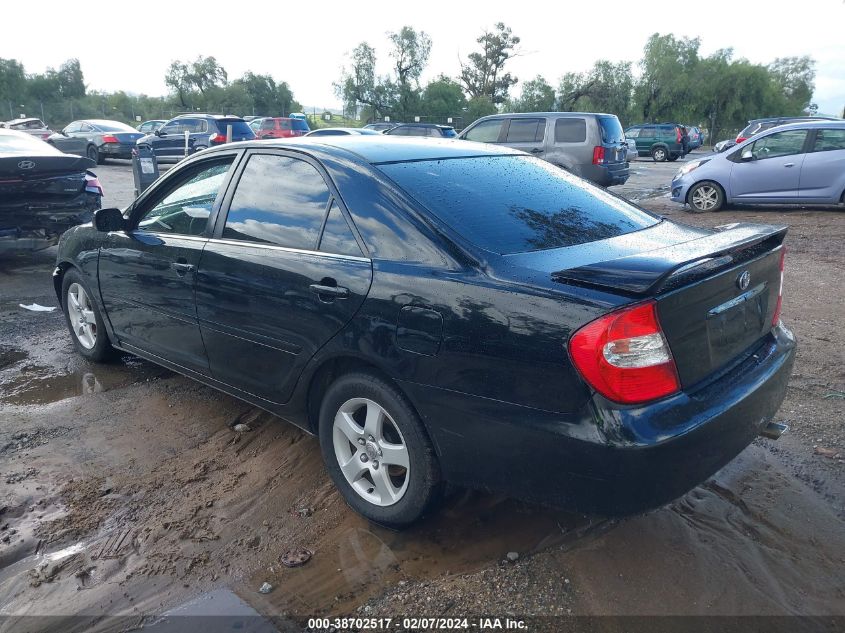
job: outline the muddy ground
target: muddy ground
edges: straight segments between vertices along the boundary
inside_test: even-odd
[[[407,532],[395,533],[370,524],[348,510],[323,470],[316,440],[269,414],[129,355],[108,365],[89,365],[74,354],[60,311],[30,313],[18,304],[57,305],[50,279],[55,250],[3,260],[0,269],[0,630],[72,630],[139,628],[186,601],[223,589],[233,591],[261,614],[280,617],[275,626],[299,628],[313,615],[457,616],[466,615],[845,615],[845,342],[842,338],[845,210],[733,209],[706,215],[688,214],[666,199],[666,185],[678,164],[657,165],[640,159],[620,193],[674,219],[706,227],[740,220],[790,225],[783,318],[798,334],[799,352],[787,398],[776,419],[792,427],[778,442],[759,440],[714,477],[667,507],[625,521],[579,515],[461,489],[449,490],[442,512]],[[127,204],[132,189],[129,166],[116,161],[98,170],[110,206]],[[314,552],[308,564],[290,570],[279,561],[287,550],[301,548]],[[24,616],[84,616],[33,621]],[[265,581],[274,586],[267,595],[256,592]],[[515,563],[505,560],[509,551],[520,554]]]

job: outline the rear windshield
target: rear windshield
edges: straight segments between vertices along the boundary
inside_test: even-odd
[[[245,135],[246,136],[254,136],[254,132],[245,121],[238,119],[218,119],[217,124],[221,134],[226,134],[227,126],[232,125],[232,134],[239,136]]]
[[[8,153],[8,154],[31,153],[34,155],[43,154],[58,153],[52,147],[41,140],[27,134],[21,132],[12,134],[0,134],[0,155]]]
[[[92,122],[99,130],[109,132],[137,132],[137,130],[125,124],[118,122]]]
[[[615,116],[611,116],[607,117],[597,117],[601,128],[603,143],[619,143],[624,142],[625,135],[622,127],[617,117]]]
[[[292,119],[291,124],[292,122],[292,129],[299,131],[311,131],[306,121],[299,119]]]
[[[506,254],[571,246],[613,237],[652,226],[658,222],[656,218],[542,160],[533,157],[508,155],[384,164],[377,166],[411,196],[440,220],[475,245],[489,251]]]

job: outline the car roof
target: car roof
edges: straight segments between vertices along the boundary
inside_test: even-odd
[[[423,127],[430,128],[451,129],[454,127],[450,125],[446,125],[430,123],[418,122],[412,123],[404,123],[396,124],[395,127]]]
[[[748,121],[748,124],[757,123],[779,121],[836,121],[841,119],[831,117],[815,116],[780,116],[778,117],[773,117],[754,119]]]
[[[232,119],[243,120],[243,118],[239,116],[235,115],[213,114],[203,113],[183,113],[175,116],[173,119],[184,118],[203,118],[219,120],[220,119]],[[271,118],[269,117],[256,117],[259,118]]]
[[[21,118],[9,120],[5,122],[5,123],[9,125],[16,124],[29,121],[41,121],[41,119],[34,117],[27,117],[25,118]]]
[[[789,122],[766,130],[760,134],[753,136],[749,141],[776,130],[780,131],[792,129],[811,129],[824,128],[845,129],[845,120],[839,119],[826,119],[822,120],[802,120]]]
[[[543,116],[544,117],[558,117],[562,118],[567,117],[602,116],[607,117],[616,115],[610,113],[598,112],[564,112],[536,111],[538,112],[506,113],[494,114],[479,118],[479,120],[498,118],[519,118]]]
[[[505,155],[524,156],[524,152],[506,147],[454,139],[437,139],[433,138],[351,134],[349,135],[322,136],[272,140],[246,141],[222,145],[214,150],[204,150],[203,155],[226,148],[268,148],[272,147],[319,151],[339,150],[354,155],[370,164],[462,158]]]

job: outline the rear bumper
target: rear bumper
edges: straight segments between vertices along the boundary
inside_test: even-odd
[[[122,143],[118,144],[106,143],[99,147],[99,152],[103,155],[112,158],[131,159],[131,153],[135,146],[134,144]]]
[[[582,169],[582,176],[592,182],[605,187],[624,184],[628,180],[629,174],[629,167],[627,162],[620,162],[607,165],[591,165],[587,166]]]
[[[595,396],[582,412],[567,416],[413,384],[403,384],[422,416],[436,445],[445,479],[459,484],[499,490],[520,497],[582,510],[613,515],[629,514],[670,502],[709,477],[750,444],[777,411],[785,394],[795,354],[795,341],[791,332],[781,325],[768,335],[754,353],[722,376],[689,394],[683,393],[644,407],[621,407]]]
[[[70,199],[48,203],[42,202],[31,203],[23,202],[0,205],[0,252],[27,251],[39,250],[55,244],[62,233],[74,226],[92,221],[94,211],[101,207],[100,195],[84,192]]]

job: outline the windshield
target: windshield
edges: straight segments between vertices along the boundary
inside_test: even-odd
[[[232,134],[235,136],[242,136],[253,137],[254,133],[252,129],[245,121],[238,119],[220,119],[216,121],[221,134],[226,134],[227,127],[231,125],[232,129]]]
[[[486,250],[504,254],[564,247],[610,238],[654,225],[658,219],[545,161],[527,156],[510,155],[381,164],[379,168],[435,216],[469,241]]]
[[[0,154],[8,153],[10,154],[31,153],[35,155],[40,154],[48,154],[61,153],[54,149],[52,146],[37,138],[21,132],[19,133],[0,133]]]

